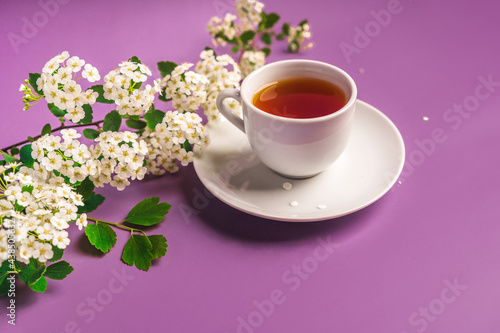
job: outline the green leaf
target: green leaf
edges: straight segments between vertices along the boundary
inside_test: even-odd
[[[45,272],[46,267],[45,265],[35,268],[29,265],[22,268],[18,275],[21,280],[26,284],[33,290],[37,292],[45,292],[47,288],[47,282],[44,276],[43,277],[43,272]]]
[[[162,101],[167,102],[172,100],[172,98],[167,99],[165,96],[165,93],[163,89],[162,92],[158,95],[158,99]]]
[[[252,30],[247,30],[241,34],[240,38],[243,43],[246,43],[253,39],[256,33]]]
[[[263,35],[262,33],[261,40],[267,45],[271,45],[272,43],[272,38],[270,34],[268,33],[264,33]]]
[[[157,63],[158,70],[159,70],[162,77],[165,77],[166,75],[170,75],[173,70],[178,66],[176,63],[169,61],[162,61]]]
[[[298,53],[300,46],[298,42],[294,40],[295,41],[291,41],[288,45],[288,51],[291,53]]]
[[[103,123],[103,131],[111,131],[115,132],[119,131],[121,124],[122,118],[119,113],[119,112],[115,110],[110,112],[105,116]]]
[[[38,292],[45,292],[47,288],[47,281],[45,277],[41,275],[40,279],[38,279],[36,283],[30,284],[29,285],[29,286],[33,291]]]
[[[137,56],[135,56],[131,57],[128,61],[133,62],[139,64],[141,64],[141,62]]]
[[[266,29],[271,28],[275,25],[278,20],[279,22],[280,17],[278,14],[274,13],[271,13],[267,15],[266,20],[265,27]]]
[[[97,223],[95,224],[90,224],[85,227],[85,232],[91,244],[95,246],[96,248],[104,253],[108,252],[116,243],[116,233],[109,225],[101,223]]]
[[[32,149],[31,144],[27,144],[27,145],[22,146],[20,151],[19,152],[19,157],[23,163],[25,165],[29,168],[32,168],[34,163],[35,163],[35,160],[32,156],[31,158],[31,154],[33,151],[33,147]]]
[[[10,280],[6,279],[9,277],[9,273],[13,271],[13,266],[11,266],[11,264],[10,260],[4,260],[1,266],[0,267],[0,295],[7,295],[10,289]]]
[[[103,85],[95,85],[89,88],[98,93],[98,97],[97,97],[96,101],[100,103],[112,104],[116,103],[112,100],[109,100],[104,97],[104,90]]]
[[[125,245],[122,256],[122,260],[127,264],[131,266],[135,264],[137,268],[144,271],[148,271],[151,264],[151,260],[154,258],[152,253],[153,247],[148,237],[141,235],[131,235],[131,236]]]
[[[240,47],[237,45],[233,47],[232,46],[231,51],[233,53],[237,53],[239,51]]]
[[[212,48],[208,46],[207,45],[204,49],[204,51],[208,51],[209,50],[213,51],[214,55],[216,55],[215,50]]]
[[[42,128],[41,136],[43,136],[47,134],[51,134],[52,130],[51,125],[52,124],[48,123]]]
[[[143,200],[133,207],[128,214],[124,220],[128,222],[133,224],[145,226],[149,226],[154,225],[164,220],[164,216],[169,212],[171,205],[165,202],[159,203],[160,197],[152,197]]]
[[[268,57],[270,55],[271,51],[271,49],[269,48],[264,48],[259,51],[262,51],[265,55],[265,57]]]
[[[84,213],[88,213],[93,211],[97,209],[98,206],[104,202],[105,198],[101,195],[97,194],[93,194],[84,202],[84,206],[79,206],[77,211],[79,214]]]
[[[4,260],[2,263],[1,267],[0,265],[0,284],[2,284],[9,274],[9,272],[13,271],[13,267],[11,267],[11,263],[10,260]]]
[[[298,25],[298,26],[302,26],[308,23],[308,20],[306,19],[302,20]]]
[[[49,262],[54,262],[59,261],[62,257],[64,253],[64,249],[61,249],[56,246],[52,246],[52,249],[53,253],[54,253],[52,258],[47,260]]]
[[[101,132],[97,130],[93,129],[89,129],[87,128],[82,131],[85,138],[93,140],[97,138],[100,134]]]
[[[19,278],[33,290],[39,292],[43,292],[46,290],[47,282],[43,275],[45,272],[47,267],[45,265],[41,265],[36,268],[35,269],[34,264],[30,259],[30,265],[24,266],[19,273]]]
[[[126,124],[129,128],[136,129],[142,129],[146,127],[147,125],[147,123],[141,120],[132,119],[128,119],[126,120]]]
[[[16,155],[20,153],[20,152],[19,148],[15,147],[12,147],[10,151],[10,155]]]
[[[40,78],[41,74],[37,73],[29,73],[29,83],[37,94],[41,96],[44,96],[43,91],[38,89],[37,86],[36,81],[37,83],[38,78]]]
[[[144,115],[144,119],[145,119],[149,128],[154,130],[157,124],[161,123],[165,115],[165,112],[158,110],[148,110]]]
[[[20,161],[16,158],[8,154],[4,153],[2,153],[2,154],[4,158],[7,163],[13,163],[18,162]]]
[[[52,114],[57,117],[62,117],[68,112],[60,109],[52,103],[48,103],[47,105]]]
[[[151,252],[153,256],[153,259],[157,259],[161,257],[165,256],[168,247],[166,238],[162,235],[152,235],[148,237],[152,245],[152,249]]]
[[[78,122],[80,124],[88,124],[92,122],[93,118],[93,112],[92,107],[88,104],[84,104],[82,107],[85,113],[85,115],[83,119]]]
[[[290,31],[290,25],[288,23],[284,23],[282,26],[282,31],[284,35],[288,36]]]
[[[32,194],[34,187],[33,185],[26,185],[22,187],[21,192],[29,192],[27,193]]]
[[[280,33],[276,35],[276,39],[280,41],[284,39],[285,38],[285,34],[284,33]]]
[[[71,273],[74,269],[68,262],[64,261],[60,261],[58,262],[47,267],[47,268],[44,275],[48,278],[57,280],[61,280]]]
[[[82,195],[82,200],[85,202],[93,193],[95,186],[93,182],[88,178],[90,177],[86,177],[76,188],[76,192]]]
[[[28,285],[33,285],[37,283],[43,276],[47,268],[45,265],[41,265],[36,269],[35,269],[29,277],[28,280]]]

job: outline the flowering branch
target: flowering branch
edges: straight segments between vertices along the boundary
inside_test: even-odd
[[[223,18],[215,16],[211,18],[207,26],[208,31],[212,37],[214,46],[220,46],[231,45],[231,52],[235,54],[239,53],[238,62],[244,77],[254,70],[262,66],[265,62],[265,58],[269,56],[271,52],[270,47],[275,39],[279,41],[287,39],[287,50],[292,53],[297,53],[301,49],[308,49],[314,45],[310,42],[306,43],[306,40],[312,38],[307,20],[302,20],[295,28],[288,23],[284,23],[278,33],[274,28],[281,17],[276,13],[266,13],[262,10],[264,6],[261,2],[253,0],[237,0],[235,4],[236,15],[227,12]]]
[[[65,125],[64,123],[60,126],[56,128],[52,129],[51,128],[49,133],[54,133],[59,131],[63,129],[74,128],[92,126],[97,126],[99,129],[99,125],[104,122],[102,121],[104,120],[100,120],[87,124],[79,124]],[[24,144],[31,142],[33,142],[40,138],[44,135],[47,134],[45,131],[42,131],[42,134],[32,137],[31,136],[27,139],[16,143],[1,149],[0,150],[6,152],[11,149],[15,147],[18,147]],[[16,151],[16,153],[11,155],[16,155],[17,153]],[[45,126],[49,125],[50,127],[50,124],[45,125]]]
[[[50,123],[45,125],[40,134],[1,149],[0,172],[0,294],[5,294],[10,286],[6,276],[12,273],[35,292],[46,292],[48,279],[62,280],[74,270],[63,258],[64,251],[71,241],[67,230],[72,223],[85,233],[91,244],[103,253],[110,251],[116,244],[117,236],[114,228],[131,232],[123,250],[121,259],[124,263],[145,271],[149,270],[153,260],[163,257],[167,251],[167,239],[162,235],[147,235],[143,228],[157,225],[164,220],[171,207],[157,197],[144,199],[134,206],[121,222],[115,223],[88,216],[104,202],[105,198],[93,190],[109,184],[121,191],[134,180],[142,180],[147,174],[158,175],[176,171],[192,162],[196,154],[201,154],[209,143],[209,136],[197,111],[201,108],[209,121],[217,121],[220,117],[215,103],[218,95],[225,88],[238,88],[243,77],[264,64],[273,40],[287,40],[287,50],[293,53],[313,45],[303,43],[311,37],[306,19],[295,28],[285,22],[279,31],[273,30],[280,17],[276,12],[268,14],[262,11],[263,4],[254,0],[236,0],[236,15],[228,14],[222,19],[215,17],[210,20],[208,29],[215,46],[232,44],[232,54],[239,54],[237,63],[229,54],[217,55],[212,48],[205,48],[196,64],[162,61],[157,64],[162,77],[154,80],[152,85],[145,83],[153,74],[136,56],[124,61],[103,77],[103,84],[95,83],[101,79],[98,69],[76,56],[71,57],[66,51],[49,60],[40,73],[31,73],[19,89],[23,94],[24,111],[40,105],[40,100],[45,99],[49,110],[62,124],[52,130]],[[92,107],[96,102],[115,106],[102,120],[94,121]],[[158,92],[160,101],[169,102],[173,110],[163,111],[156,108],[154,101]],[[236,113],[242,112],[238,101],[226,99],[225,103]],[[89,146],[79,140],[82,135],[93,143]],[[86,81],[95,84],[85,89],[79,84]],[[120,131],[124,122],[128,130]],[[75,129],[87,127],[80,133]]]

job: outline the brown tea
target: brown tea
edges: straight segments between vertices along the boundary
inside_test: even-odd
[[[291,118],[314,118],[324,116],[336,112],[346,105],[347,101],[346,95],[339,87],[332,83],[321,79],[306,77],[298,77],[279,80],[266,85],[257,92],[253,98],[252,104],[261,110],[274,115]]]

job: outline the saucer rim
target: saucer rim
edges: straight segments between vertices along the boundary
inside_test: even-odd
[[[375,196],[364,204],[338,214],[326,215],[321,217],[301,218],[297,217],[285,216],[273,213],[266,214],[243,207],[235,203],[223,195],[219,195],[220,191],[212,191],[211,186],[219,188],[213,183],[206,180],[202,175],[199,157],[195,157],[193,164],[196,173],[201,182],[212,195],[227,205],[233,208],[250,215],[270,220],[285,222],[314,222],[331,220],[351,214],[361,210],[373,204],[386,194],[396,183],[403,169],[406,155],[405,147],[403,138],[399,130],[389,117],[370,104],[359,99],[356,99],[356,105],[361,104],[369,110],[369,112],[373,112],[377,114],[377,116],[383,118],[384,122],[392,128],[393,133],[397,136],[401,151],[397,154],[401,156],[397,170],[394,174],[393,177],[386,187],[380,190],[378,195]],[[226,121],[230,124],[226,119],[221,120]]]

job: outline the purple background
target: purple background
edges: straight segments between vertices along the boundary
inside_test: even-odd
[[[96,255],[77,228],[71,227],[72,242],[64,257],[76,270],[63,282],[51,281],[45,295],[18,289],[16,328],[8,325],[2,300],[1,332],[272,332],[365,332],[406,333],[421,332],[487,333],[500,331],[500,279],[499,222],[500,178],[498,140],[500,89],[498,1],[402,0],[385,26],[376,23],[374,14],[387,9],[393,1],[268,0],[265,4],[265,12],[278,12],[284,21],[296,24],[305,17],[310,20],[315,48],[296,56],[283,53],[284,44],[275,43],[270,61],[298,57],[320,60],[337,65],[350,73],[358,84],[359,98],[382,110],[397,126],[405,139],[407,162],[398,183],[379,201],[361,211],[339,219],[314,223],[281,223],[246,215],[207,196],[191,165],[177,174],[135,183],[121,193],[109,187],[99,191],[107,199],[94,216],[117,222],[134,203],[148,196],[159,196],[173,206],[165,222],[153,230],[168,237],[168,255],[155,263],[147,274],[119,261],[127,233],[118,231],[118,245],[105,256]],[[160,60],[195,62],[210,38],[204,27],[211,16],[224,14],[233,0],[199,1],[71,1],[52,8],[53,18],[39,13],[43,7],[36,1],[4,1],[0,1],[1,73],[2,101],[0,143],[2,147],[39,133],[44,123],[58,124],[42,103],[24,113],[18,88],[29,72],[40,72],[46,61],[65,49],[99,68],[101,77],[134,54],[153,69]],[[33,22],[34,15],[43,24],[21,44],[14,48],[8,38],[9,32],[21,36],[25,20]],[[369,28],[369,41],[360,39],[356,30]],[[348,43],[358,51],[347,56],[340,49]],[[95,108],[94,119],[101,119],[109,108]],[[469,110],[459,114],[449,110],[465,103]],[[94,311],[89,304],[93,297],[104,304]],[[330,254],[320,245],[326,242],[336,243]],[[481,85],[480,77],[495,82],[488,88]],[[435,131],[441,132],[440,141],[430,144]],[[189,206],[195,215],[182,214]],[[126,281],[117,280],[115,274],[128,277]],[[272,298],[280,304],[269,306]],[[483,100],[475,98],[476,90]]]

